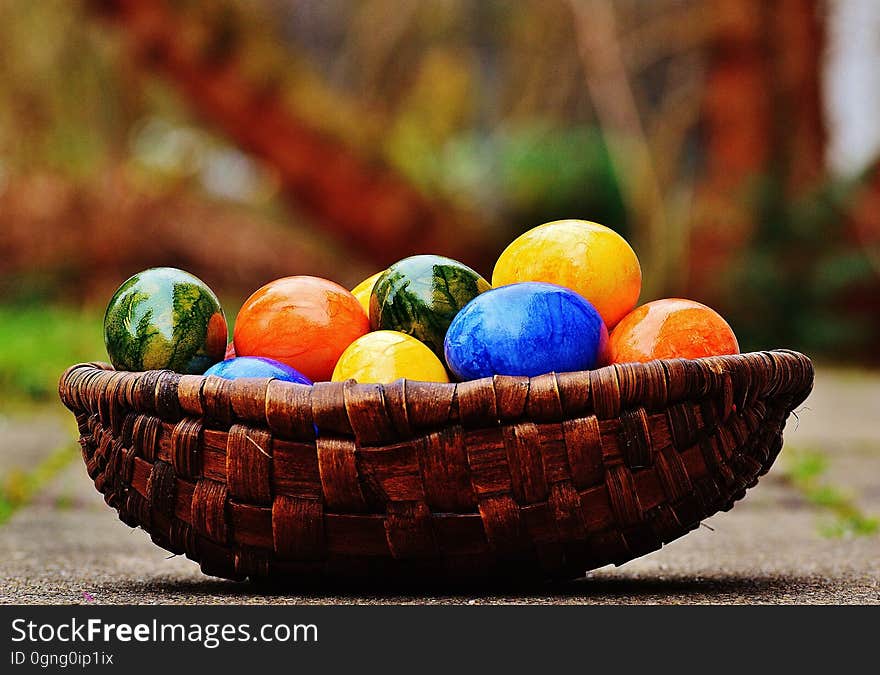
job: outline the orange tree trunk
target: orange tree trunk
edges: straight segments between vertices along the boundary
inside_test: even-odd
[[[220,59],[200,50],[185,38],[194,31],[162,0],[93,0],[90,5],[103,15],[117,21],[125,31],[128,42],[141,63],[169,78],[201,117],[218,128],[244,150],[264,160],[278,171],[285,192],[295,207],[313,218],[318,225],[382,267],[401,257],[419,252],[439,252],[480,268],[489,260],[489,247],[478,225],[471,218],[426,198],[405,179],[381,163],[359,156],[347,145],[316,130],[285,107],[275,93],[257,88],[242,75],[233,54]]]
[[[826,138],[821,99],[821,59],[825,38],[819,0],[716,0],[718,31],[711,47],[702,121],[706,152],[705,177],[698,189],[696,214],[692,238],[690,286],[697,293],[711,300],[720,290],[717,286],[718,272],[728,266],[736,251],[746,244],[753,230],[760,206],[757,187],[763,183],[784,191],[778,198],[794,198],[817,186],[825,176],[824,158]]]
[[[769,97],[772,81],[772,74],[765,48],[766,9],[762,0],[719,0],[716,4],[718,13],[716,38],[711,46],[704,98],[703,131],[705,147],[705,176],[698,190],[696,219],[693,232],[690,283],[700,296],[713,298],[713,276],[728,263],[730,251],[742,245],[751,227],[752,214],[747,196],[750,181],[768,170],[772,154],[772,114]]]
[[[863,247],[877,274],[880,279],[880,159],[877,159],[866,174],[865,179],[852,200],[852,206],[849,211],[849,218],[858,244]]]
[[[796,197],[819,186],[826,177],[825,157],[827,137],[823,108],[821,80],[823,51],[826,43],[825,24],[821,10],[824,3],[813,0],[778,0],[774,5],[773,25],[774,33],[770,42],[775,69],[776,102],[774,106],[775,128],[784,168],[783,182],[789,197]]]

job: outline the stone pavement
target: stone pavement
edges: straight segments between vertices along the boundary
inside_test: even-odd
[[[66,420],[59,420],[60,411],[52,409],[39,411],[26,417],[20,414],[12,417],[0,414],[0,480],[12,472],[26,471],[44,460],[61,445],[70,441],[71,433],[75,433],[75,424],[65,424]]]
[[[0,528],[0,603],[114,603],[244,604],[249,603],[550,603],[880,603],[880,535],[836,538],[821,535],[821,526],[833,516],[811,504],[785,477],[785,460],[793,448],[826,453],[830,466],[823,480],[850,494],[863,512],[880,516],[880,433],[873,418],[880,409],[880,377],[820,369],[814,393],[800,411],[800,420],[790,419],[783,456],[768,476],[732,511],[707,519],[706,525],[661,550],[618,568],[608,567],[590,573],[585,579],[563,584],[483,589],[343,588],[335,587],[276,590],[204,577],[195,564],[182,557],[173,557],[152,544],[145,532],[124,526],[96,493],[80,462],[73,463]],[[6,419],[0,423],[0,476],[29,453],[45,456],[48,447],[64,438],[71,426],[65,417],[47,414],[34,420]]]

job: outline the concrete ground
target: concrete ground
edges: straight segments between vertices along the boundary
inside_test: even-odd
[[[812,499],[788,477],[800,452],[815,452],[827,458],[827,468],[817,480],[848,498],[851,506],[866,517],[880,515],[880,432],[875,418],[880,408],[880,376],[819,369],[815,392],[789,422],[784,453],[775,467],[735,510],[709,518],[704,527],[656,552],[618,568],[608,567],[591,572],[585,579],[563,584],[474,590],[332,588],[274,590],[204,577],[194,563],[155,547],[144,532],[125,527],[95,491],[80,462],[74,461],[43,487],[0,528],[0,603],[276,604],[281,603],[549,603],[859,603],[880,604],[880,534],[827,536],[839,516]],[[26,472],[70,437],[72,426],[66,416],[44,414],[0,419],[0,481],[13,470]]]

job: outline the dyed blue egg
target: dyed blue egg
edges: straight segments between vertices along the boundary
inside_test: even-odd
[[[264,357],[242,356],[221,361],[205,371],[204,375],[211,375],[232,380],[240,378],[271,378],[308,385],[313,385],[312,381],[293,368],[277,361]]]
[[[523,282],[495,288],[478,295],[462,309],[451,323],[444,342],[445,358],[450,369],[461,381],[496,375],[534,376],[550,372],[565,372],[587,370],[597,366],[607,346],[608,334],[604,322],[594,307],[580,295],[564,287],[542,282]]]

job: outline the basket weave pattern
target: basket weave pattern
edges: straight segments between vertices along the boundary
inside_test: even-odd
[[[206,574],[230,578],[392,576],[439,578],[506,574],[569,578],[606,563],[621,563],[651,551],[697,527],[702,519],[732,506],[770,467],[781,448],[784,419],[810,392],[814,373],[809,359],[795,352],[777,351],[698,359],[615,365],[588,372],[543,375],[532,378],[500,377],[450,385],[401,381],[386,385],[320,383],[310,387],[274,380],[228,380],[158,371],[125,374],[98,363],[74,365],[61,378],[60,397],[77,418],[88,475],[125,523],[145,528],[159,546],[198,561]]]

